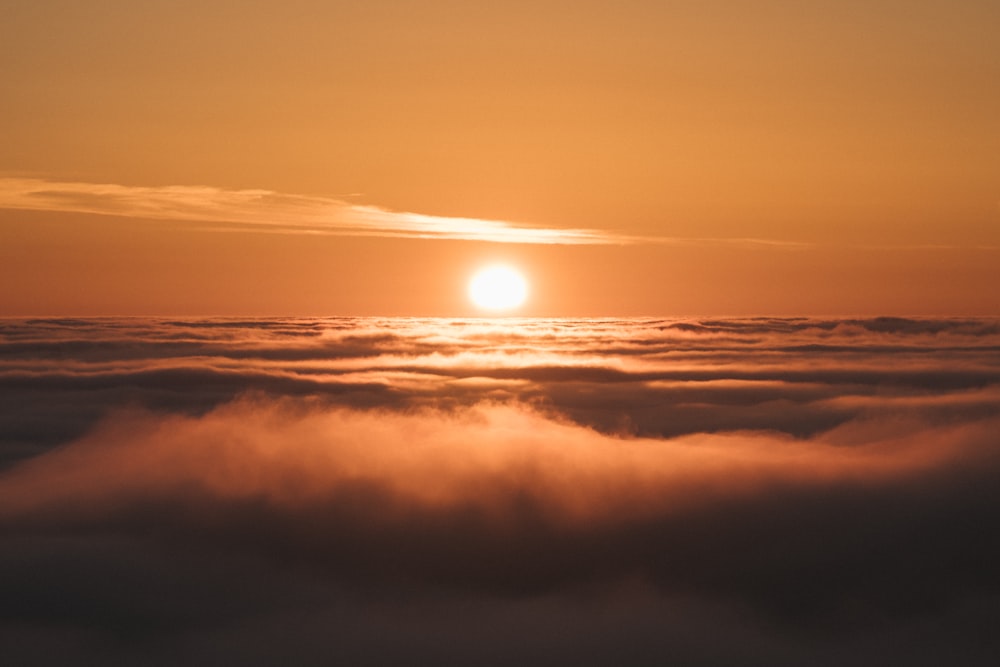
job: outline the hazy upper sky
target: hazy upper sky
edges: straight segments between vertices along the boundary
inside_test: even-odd
[[[503,260],[521,267],[533,285],[526,315],[769,313],[948,314],[997,313],[1000,257],[1000,6],[992,0],[836,2],[469,1],[106,1],[7,0],[0,28],[0,314],[323,314],[460,315],[473,313],[463,291],[469,274],[487,260]]]

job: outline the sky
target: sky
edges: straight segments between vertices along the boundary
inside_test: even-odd
[[[531,298],[518,314],[541,316],[768,314],[985,315],[996,313],[1000,271],[1000,46],[995,38],[1000,8],[992,1],[730,2],[453,1],[279,2],[8,0],[0,30],[0,315],[473,315],[464,287],[476,267],[499,260],[520,268],[531,282]]]
[[[378,664],[997,665],[1000,603],[997,435],[1000,424],[1000,4],[993,0],[756,1],[160,0],[3,0],[0,43],[0,652],[18,664]],[[525,304],[497,313],[469,300],[470,278],[499,263],[527,280]]]
[[[998,664],[1000,476],[1000,320],[993,318],[482,319],[400,318],[125,318],[0,319],[0,648],[11,663],[38,665],[298,664],[581,665],[994,665]]]

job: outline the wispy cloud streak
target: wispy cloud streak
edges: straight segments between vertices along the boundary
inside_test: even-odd
[[[217,231],[249,231],[291,234],[318,234],[481,241],[499,243],[562,245],[621,245],[636,244],[744,246],[749,248],[796,249],[811,247],[808,243],[780,239],[647,236],[623,234],[607,230],[545,227],[500,220],[432,215],[392,210],[374,205],[364,205],[330,197],[289,194],[260,189],[231,190],[207,186],[161,186],[151,187],[75,182],[60,182],[26,178],[0,178],[0,208],[90,214],[196,223]]]
[[[335,198],[289,194],[259,189],[230,190],[204,186],[173,186],[149,187],[7,178],[0,180],[0,208],[86,213],[150,219],[210,223],[229,229],[244,227],[273,232],[360,235],[390,237],[454,239],[507,243],[544,244],[611,244],[636,242],[635,238],[599,230],[547,228],[497,220],[429,215],[358,204]]]

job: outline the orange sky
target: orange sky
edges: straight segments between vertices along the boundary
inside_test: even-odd
[[[846,314],[995,314],[1000,308],[1000,7],[993,1],[827,2],[475,2],[424,1],[146,2],[8,2],[0,28],[0,206],[0,315],[71,314],[300,314],[469,315],[464,282],[481,263],[499,258],[521,267],[534,284],[525,315]],[[480,220],[511,244],[482,239]],[[545,244],[524,235],[519,225],[545,230]]]

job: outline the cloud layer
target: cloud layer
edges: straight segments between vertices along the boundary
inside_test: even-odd
[[[249,664],[328,663],[332,654],[348,662],[530,663],[627,661],[631,664],[797,664],[822,654],[819,664],[883,664],[886,656],[916,664],[992,664],[1000,653],[992,632],[1000,610],[997,483],[1000,479],[1000,323],[994,320],[762,319],[733,320],[45,320],[0,322],[0,445],[6,467],[0,479],[0,643],[9,655],[41,662],[71,655],[113,662],[199,660],[238,655]]]

